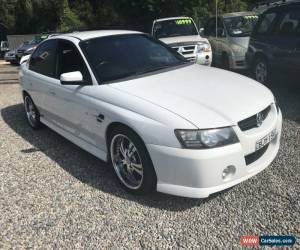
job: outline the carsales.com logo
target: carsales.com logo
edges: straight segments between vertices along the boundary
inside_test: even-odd
[[[296,238],[293,236],[241,236],[240,239],[240,245],[244,247],[249,247],[268,246],[276,246],[280,247],[285,246],[293,246],[296,242]]]

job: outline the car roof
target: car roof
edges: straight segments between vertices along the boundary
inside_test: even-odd
[[[127,34],[144,34],[142,33],[137,31],[121,30],[94,30],[96,31],[91,31],[75,32],[63,34],[52,37],[50,38],[70,38],[70,37],[79,39],[80,40],[87,40],[95,38],[109,36]]]
[[[153,22],[158,22],[170,20],[183,19],[193,19],[191,17],[183,16],[179,16],[177,17],[173,17],[163,18],[157,19]]]
[[[281,9],[284,8],[288,9],[289,8],[293,8],[295,6],[299,7],[300,5],[300,1],[287,1],[289,2],[284,2],[280,4],[275,4],[277,5],[268,8],[265,12],[273,11],[277,9]]]
[[[224,18],[236,17],[241,16],[254,15],[258,15],[258,13],[252,11],[250,12],[240,12],[226,13],[219,16],[222,16]]]

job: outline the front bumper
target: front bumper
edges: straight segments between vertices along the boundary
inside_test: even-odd
[[[9,61],[7,62],[16,61],[16,58],[14,54],[14,56],[10,56],[6,55],[4,56],[4,60]]]
[[[249,68],[247,67],[249,67],[245,56],[230,56],[229,60],[230,66],[231,69],[236,70],[244,70]]]
[[[146,145],[152,159],[156,172],[158,181],[157,184],[157,191],[174,195],[195,198],[205,198],[212,194],[226,189],[244,181],[249,178],[257,174],[269,166],[276,156],[279,150],[282,121],[282,114],[275,111],[276,115],[276,119],[269,122],[268,126],[263,126],[256,131],[244,133],[237,127],[234,128],[240,140],[240,143],[235,144],[220,148],[205,150],[193,150],[176,148],[154,145]],[[251,164],[247,165],[245,160],[245,156],[255,152],[255,142],[276,128],[278,135],[269,145],[265,153]],[[222,176],[224,169],[229,166],[234,166],[236,170],[235,174],[229,179],[224,180]]]

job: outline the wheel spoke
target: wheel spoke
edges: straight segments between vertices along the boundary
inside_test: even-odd
[[[132,166],[134,171],[137,172],[141,177],[143,174],[142,165],[141,164],[131,163],[131,167]]]
[[[136,148],[132,142],[130,142],[128,152],[128,157],[131,158],[136,151]]]
[[[120,152],[125,159],[126,156],[126,150],[124,148],[124,140],[123,137],[120,145]]]

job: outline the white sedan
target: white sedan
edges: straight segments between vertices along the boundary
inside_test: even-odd
[[[179,54],[160,42],[143,33],[128,31],[92,31],[60,35],[46,40],[40,44],[27,62],[21,64],[21,84],[27,118],[31,127],[35,129],[44,124],[79,146],[112,166],[122,186],[127,190],[135,194],[144,194],[155,190],[170,194],[188,197],[203,198],[237,184],[259,173],[273,161],[279,149],[282,120],[282,115],[272,93],[264,86],[250,79],[234,73],[190,63]]]

